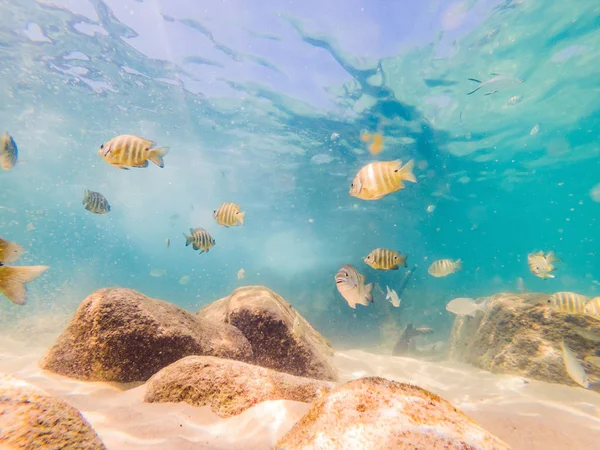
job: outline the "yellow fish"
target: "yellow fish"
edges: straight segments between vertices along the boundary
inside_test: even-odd
[[[25,284],[37,278],[49,268],[48,266],[23,266],[17,267],[0,265],[0,290],[9,300],[18,305],[24,305],[26,302],[26,295],[27,293]]]
[[[438,260],[431,264],[428,270],[429,274],[435,277],[444,277],[454,273],[459,270],[463,268],[461,258],[454,261],[450,259],[441,259],[443,260]]]
[[[569,314],[585,314],[584,310],[587,303],[590,299],[588,297],[572,292],[557,292],[547,299],[547,303],[552,309]]]
[[[151,141],[132,135],[121,135],[112,139],[100,146],[98,153],[105,161],[115,167],[127,170],[130,167],[144,168],[148,166],[148,161],[151,161],[161,168],[165,167],[163,158],[168,152],[170,148],[166,147],[153,149],[155,143]]]
[[[542,251],[536,253],[528,254],[528,264],[531,271],[534,275],[543,279],[552,278],[556,276],[550,273],[556,269],[553,263],[561,261],[554,254],[554,252],[550,252],[545,255]]]
[[[105,197],[101,194],[97,192],[90,191],[86,189],[84,192],[84,198],[81,204],[85,205],[85,209],[93,213],[98,214],[104,214],[110,212],[111,208],[108,202]]]
[[[406,259],[408,255],[402,255],[400,252],[383,248],[377,248],[370,253],[364,260],[365,263],[374,269],[379,270],[398,270],[400,265],[407,267]]]
[[[367,143],[370,142],[368,149],[371,154],[377,154],[381,152],[383,148],[383,136],[379,133],[369,133],[363,132],[360,137],[362,141]]]
[[[600,297],[596,297],[587,302],[584,308],[584,313],[587,315],[593,316],[600,319]]]
[[[389,194],[400,190],[405,187],[403,181],[417,182],[416,178],[413,173],[414,164],[414,160],[410,160],[406,165],[401,166],[402,162],[398,160],[393,161],[375,162],[367,165],[359,170],[352,183],[349,192],[350,195],[364,200],[377,200],[382,198]]]
[[[186,247],[192,244],[194,250],[200,250],[200,254],[207,252],[214,246],[216,242],[209,233],[205,230],[201,228],[197,228],[195,229],[190,229],[191,236],[189,236],[184,233],[186,240]]]
[[[236,204],[229,202],[225,202],[218,207],[217,210],[213,211],[213,217],[219,225],[227,227],[236,226],[239,224],[243,226],[244,222],[245,212],[240,212],[240,207]]]
[[[18,149],[16,144],[14,140],[8,133],[4,132],[2,135],[2,138],[0,142],[0,165],[3,170],[11,170],[17,162],[18,156]]]
[[[244,279],[246,275],[245,272],[246,271],[242,268],[238,271],[237,275],[237,279],[240,280]]]
[[[22,255],[24,251],[23,247],[16,243],[8,241],[0,237],[0,265],[13,262],[18,260]]]

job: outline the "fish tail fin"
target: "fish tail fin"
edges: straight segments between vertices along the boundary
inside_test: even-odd
[[[552,279],[555,278],[555,275],[549,273],[545,273],[547,274],[544,274],[543,279],[547,279],[548,278]]]
[[[190,245],[192,243],[193,237],[191,236],[189,236],[184,233],[183,234],[186,239],[186,247]]]
[[[244,226],[245,214],[245,212],[239,212],[237,215],[237,221],[243,226]]]
[[[370,303],[374,303],[373,294],[372,296],[373,283],[368,283],[370,284],[365,285],[365,293],[367,302],[366,304],[367,306],[370,301]]]
[[[87,189],[85,189],[84,192],[84,197],[82,203],[82,204],[86,204],[87,201],[89,197],[90,191]]]
[[[546,256],[546,259],[549,263],[560,262],[562,261],[555,255],[554,251],[550,251]]]
[[[13,242],[5,241],[6,243],[4,254],[4,259],[3,263],[10,263],[18,260],[22,256],[25,251],[23,247],[19,244]]]
[[[150,150],[148,159],[154,163],[158,166],[162,168],[164,167],[164,163],[163,158],[169,151],[169,147],[161,147],[163,148],[158,148]]]
[[[24,305],[26,302],[26,289],[25,284],[37,278],[45,272],[50,267],[46,266],[23,266],[19,267],[3,266],[0,269],[0,290],[9,300],[18,305]]]
[[[402,255],[402,254],[399,255],[398,264],[401,265],[406,268],[407,266],[407,259],[408,255],[406,254]]]
[[[404,166],[397,170],[401,180],[409,181],[415,183],[418,181],[413,173],[414,165],[414,159],[410,159]]]
[[[391,291],[387,285],[386,287],[387,292],[386,297],[386,299],[390,299],[391,297]]]
[[[455,261],[455,266],[456,270],[462,270],[463,268],[463,263],[461,258],[460,258]]]

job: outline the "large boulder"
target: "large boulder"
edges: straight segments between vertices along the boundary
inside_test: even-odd
[[[66,403],[23,381],[4,374],[0,374],[0,448],[10,450],[22,449],[29,450],[39,449],[54,450],[64,449],[107,450],[103,444],[89,424],[76,409]]]
[[[337,373],[332,363],[333,350],[327,340],[323,337],[279,295],[264,286],[248,286],[235,289],[231,295],[206,306],[197,313],[199,317],[230,324],[238,328],[252,345],[255,363],[261,366],[299,376],[332,381],[337,380]]]
[[[150,298],[134,290],[119,288],[107,288],[96,291],[82,302],[68,326],[58,338],[41,363],[42,368],[63,375],[82,380],[128,382],[145,381],[162,368],[186,356],[193,355],[208,355],[243,360],[252,360],[252,350],[249,343],[239,330],[230,325],[199,318],[171,303]]]
[[[479,426],[463,413],[448,402],[434,394],[416,386],[376,377],[368,377],[348,382],[313,403],[306,415],[285,435],[276,444],[276,450],[345,450],[349,449],[376,450],[426,449],[430,450],[445,449],[466,450],[510,449],[508,445]]]
[[[204,356],[190,356],[180,360],[161,370],[147,381],[144,402],[185,402],[194,406],[209,406],[214,413],[222,417],[227,417],[240,414],[245,410],[259,403],[270,400],[290,400],[309,403],[331,390],[335,386],[329,382],[299,377],[254,365],[236,361]]]
[[[486,314],[478,313],[475,317],[459,316],[455,319],[450,341],[450,359],[469,363],[486,370],[497,373],[514,374],[548,382],[578,386],[567,373],[564,365],[560,343],[564,339],[592,377],[600,377],[600,368],[584,361],[585,357],[594,357],[598,351],[600,339],[600,321],[590,316],[565,314],[547,306],[548,294],[530,293],[517,294],[513,293],[502,293],[489,297]]]

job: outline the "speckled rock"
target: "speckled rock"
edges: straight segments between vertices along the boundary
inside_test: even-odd
[[[230,296],[217,301],[201,309],[198,313],[199,317],[223,322],[233,325],[239,329],[252,345],[255,364],[294,375],[317,379],[333,381],[337,380],[337,372],[332,363],[333,350],[327,341],[279,295],[264,286],[248,286],[236,289]]]
[[[148,380],[144,402],[185,402],[194,406],[209,406],[214,413],[222,417],[237,415],[256,404],[269,400],[291,400],[309,403],[322,396],[335,386],[329,382],[299,377],[246,363],[218,358],[190,356],[182,359],[163,369]]]
[[[77,450],[107,450],[103,444],[89,424],[76,409],[64,402],[25,382],[8,375],[0,374],[0,449],[14,449]]]
[[[518,294],[502,293],[490,297],[485,315],[478,313],[476,317],[457,317],[454,322],[450,346],[450,358],[454,360],[469,363],[486,370],[496,373],[514,374],[548,382],[577,386],[565,370],[560,343],[563,338],[584,365],[590,376],[600,378],[600,368],[583,361],[588,356],[600,356],[600,321],[591,317],[582,315],[570,315],[553,310],[546,305],[549,294],[529,293]]]
[[[158,371],[181,358],[191,355],[207,355],[244,360],[252,360],[252,350],[250,344],[237,328],[229,325],[200,318],[168,302],[149,298],[134,290],[118,288],[107,288],[96,291],[82,302],[70,323],[41,362],[41,368],[63,375],[82,380],[128,382],[145,381]]]
[[[436,395],[418,387],[377,377],[368,377],[348,382],[313,403],[309,411],[276,445],[276,450],[307,450],[311,449],[328,450],[384,450],[419,449],[436,450],[440,449],[473,450],[510,449],[508,445],[482,428],[454,406]]]

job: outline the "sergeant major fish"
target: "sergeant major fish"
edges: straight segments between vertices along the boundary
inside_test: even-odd
[[[184,233],[186,240],[186,247],[192,244],[194,250],[200,250],[200,254],[207,252],[214,246],[216,242],[208,232],[202,228],[198,228],[194,229],[190,229],[191,236],[189,236]]]
[[[97,192],[90,191],[86,189],[84,192],[84,198],[81,204],[85,205],[85,209],[93,213],[98,214],[104,214],[110,212],[111,208],[108,202],[105,197],[101,194]]]
[[[236,204],[229,202],[225,202],[218,207],[213,213],[213,217],[218,224],[226,227],[230,227],[238,225],[244,225],[245,212],[240,212],[240,207]]]
[[[554,310],[569,314],[584,314],[586,305],[590,299],[588,297],[572,292],[557,292],[548,298],[547,305],[554,309]]]
[[[584,308],[584,313],[593,317],[600,319],[600,297],[595,297],[587,302]]]
[[[414,160],[410,160],[403,167],[401,160],[396,160],[392,161],[376,162],[367,165],[359,170],[352,183],[349,192],[350,195],[364,200],[378,200],[391,193],[404,189],[404,185],[403,181],[417,182],[415,175],[413,174]]]
[[[408,255],[402,255],[400,252],[383,248],[377,248],[371,252],[368,256],[364,258],[364,262],[371,267],[377,270],[398,270],[400,265],[407,267],[406,260]]]
[[[444,277],[454,273],[459,270],[463,268],[461,258],[454,261],[450,259],[441,259],[443,260],[438,260],[431,264],[428,270],[429,274],[435,277]]]
[[[17,162],[18,156],[18,149],[16,144],[13,138],[6,132],[2,133],[2,138],[0,142],[0,165],[3,170],[11,170]]]
[[[148,161],[151,161],[161,168],[165,167],[163,158],[169,151],[168,147],[154,148],[155,143],[134,135],[120,135],[101,145],[98,154],[108,163],[117,168],[128,170],[128,167],[144,168],[148,166]]]
[[[560,258],[559,260],[552,251],[544,255],[543,251],[540,252],[528,254],[528,265],[532,273],[536,276],[543,279],[554,278],[556,276],[550,273],[557,269],[553,266],[555,262],[560,262]]]
[[[364,284],[366,278],[351,265],[343,265],[334,277],[337,289],[342,296],[351,308],[356,309],[356,304],[360,304],[366,306],[374,302],[371,292],[373,287],[373,283]]]

